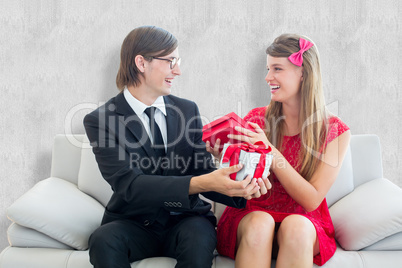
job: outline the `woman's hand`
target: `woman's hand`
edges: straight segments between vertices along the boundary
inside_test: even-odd
[[[254,132],[248,129],[239,127],[237,126],[236,125],[235,130],[242,133],[244,135],[239,135],[229,134],[228,137],[232,139],[234,139],[252,144],[254,144],[259,141],[261,141],[266,145],[272,147],[273,147],[271,143],[268,140],[264,132],[259,126],[258,124],[250,122],[247,122],[254,128]]]
[[[272,187],[272,185],[267,177],[261,177],[263,178],[258,178],[257,181],[256,181],[259,187],[259,190],[253,194],[249,196],[245,197],[245,199],[249,200],[253,198],[258,198],[268,193],[268,189],[269,191]],[[247,176],[250,177],[251,177],[251,175]],[[269,174],[268,175],[269,177]]]
[[[222,155],[223,154],[219,151],[220,143],[221,142],[219,138],[218,138],[215,143],[214,147],[212,149],[210,142],[208,141],[206,141],[206,148],[207,152],[211,153],[219,162]]]

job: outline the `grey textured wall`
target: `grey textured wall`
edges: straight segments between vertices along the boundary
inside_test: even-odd
[[[275,37],[284,32],[305,34],[315,41],[321,53],[326,99],[333,109],[349,126],[354,134],[375,133],[381,138],[383,152],[384,176],[400,186],[402,182],[401,160],[402,142],[399,138],[402,94],[400,88],[402,76],[400,66],[402,47],[401,1],[364,0],[310,1],[233,0],[211,1],[170,0],[147,1],[100,1],[96,0],[76,1],[1,1],[0,8],[0,123],[1,127],[0,138],[0,250],[7,246],[6,229],[10,223],[5,213],[8,206],[40,180],[47,178],[50,173],[51,149],[53,138],[58,133],[83,133],[82,118],[90,109],[118,93],[114,83],[119,61],[119,49],[124,38],[131,29],[141,25],[156,25],[171,31],[179,39],[179,49],[182,59],[182,76],[174,82],[173,94],[196,101],[202,114],[209,120],[233,111],[243,116],[253,107],[266,105],[271,97],[264,79],[266,72],[265,49]],[[72,113],[78,104],[88,108]]]

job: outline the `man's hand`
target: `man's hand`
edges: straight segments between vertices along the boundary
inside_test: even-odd
[[[220,161],[222,154],[219,150],[220,144],[220,139],[217,139],[215,143],[214,147],[211,147],[211,145],[209,141],[206,141],[206,150],[210,153],[219,161]]]
[[[242,167],[241,163],[227,168],[223,168],[215,171],[211,173],[199,176],[193,177],[190,182],[189,194],[194,194],[204,192],[214,191],[232,197],[242,197],[248,199],[259,197],[263,194],[267,194],[267,190],[271,188],[271,185],[266,177],[264,181],[264,179],[259,179],[258,184],[256,178],[252,179],[251,175],[247,176],[243,181],[235,181],[230,179],[229,175],[238,172]]]

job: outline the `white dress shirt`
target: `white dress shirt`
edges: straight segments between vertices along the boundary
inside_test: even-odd
[[[125,98],[127,102],[143,123],[144,127],[148,134],[152,143],[153,143],[153,138],[150,130],[149,119],[144,110],[150,106],[148,106],[137,99],[129,92],[126,87],[123,92]],[[156,107],[155,114],[155,120],[161,132],[165,147],[165,153],[167,146],[167,134],[166,113],[166,109],[164,101],[163,96],[159,96],[151,106]]]

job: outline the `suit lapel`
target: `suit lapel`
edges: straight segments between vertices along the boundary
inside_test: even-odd
[[[116,96],[115,102],[116,100],[116,113],[123,116],[119,116],[119,124],[124,126],[133,134],[137,141],[131,143],[131,145],[129,140],[127,146],[130,148],[130,146],[135,148],[142,147],[145,151],[149,157],[155,157],[155,153],[151,146],[151,142],[147,133],[140,119],[129,105],[122,93],[121,93]],[[125,136],[126,140],[128,138]],[[119,134],[122,135],[122,133]]]
[[[181,138],[182,137],[178,135],[183,135],[184,131],[180,131],[182,127],[184,129],[185,122],[184,121],[184,115],[180,116],[181,111],[176,107],[174,102],[168,97],[170,96],[165,96],[164,98],[166,109],[167,117],[166,115],[167,135],[167,156],[169,156],[174,150],[176,144]]]

